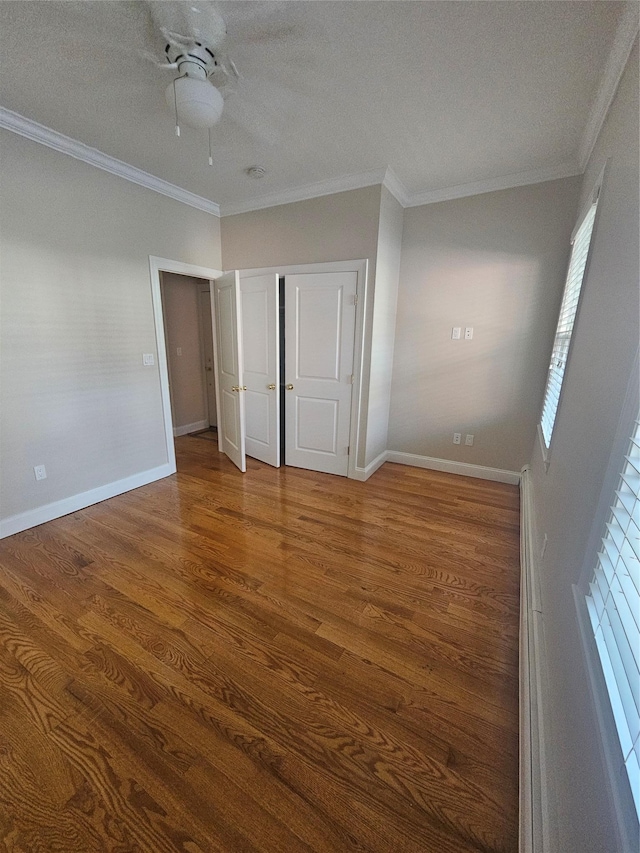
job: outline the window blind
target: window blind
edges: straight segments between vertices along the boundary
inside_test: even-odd
[[[591,205],[577,231],[574,238],[569,266],[552,353],[546,385],[541,423],[542,431],[546,446],[549,447],[553,431],[575,318],[590,245],[597,206],[597,198]]]
[[[624,760],[637,812],[640,820],[640,419],[636,424],[606,527],[587,601],[588,609],[613,711]]]

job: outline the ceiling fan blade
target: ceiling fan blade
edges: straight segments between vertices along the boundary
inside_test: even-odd
[[[265,79],[252,79],[240,78],[235,85],[231,85],[224,90],[225,98],[225,115],[255,140],[270,146],[279,144],[284,134],[291,132],[292,120],[303,111],[309,100],[307,96]],[[274,94],[277,99],[277,106],[266,108],[265,103],[274,104]]]
[[[226,26],[223,18],[216,8],[214,3],[203,0],[189,0],[189,2],[173,2],[169,0],[156,1],[150,0],[146,4],[152,19],[159,33],[163,34],[168,42],[180,47],[186,47],[189,43],[198,42],[213,49],[220,47],[226,36]]]
[[[178,64],[169,62],[164,55],[161,59],[159,56],[148,50],[139,50],[139,56],[156,67],[162,70],[169,70],[176,71],[178,68]]]

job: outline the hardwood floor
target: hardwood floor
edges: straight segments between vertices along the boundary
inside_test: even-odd
[[[179,474],[0,542],[0,840],[10,852],[167,851],[235,853],[239,851],[426,851],[432,853],[517,850],[518,692],[517,668],[519,564],[517,487],[387,464],[366,483],[290,468],[276,470],[250,459],[244,477],[209,442],[186,436],[176,441]]]

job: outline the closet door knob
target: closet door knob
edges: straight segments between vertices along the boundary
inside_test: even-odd
[[[268,388],[268,390],[275,390],[276,386],[276,385],[272,383],[267,386]]]
[[[293,390],[294,387],[293,384],[287,384],[286,386],[286,390]]]

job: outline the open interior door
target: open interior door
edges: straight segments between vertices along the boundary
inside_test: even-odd
[[[280,376],[279,343],[279,283],[277,274],[255,275],[245,272],[240,272],[241,314],[243,337],[243,366],[244,370],[246,430],[246,454],[275,467],[280,466]]]
[[[242,328],[240,305],[240,281],[238,271],[226,273],[214,281],[213,319],[215,324],[216,368],[220,406],[218,417],[218,435],[221,449],[242,472],[246,472],[245,439],[245,407],[243,377]]]

